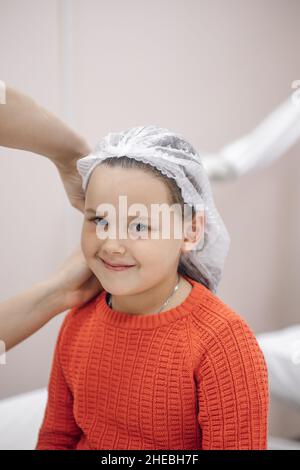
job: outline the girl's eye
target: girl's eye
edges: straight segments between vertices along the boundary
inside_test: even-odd
[[[104,220],[105,222],[106,220],[107,219],[100,217],[93,217],[95,218],[91,219],[94,223],[97,219],[96,225],[98,225],[99,221],[100,221],[100,222]],[[104,226],[106,224],[100,224]]]
[[[106,226],[107,220],[105,218],[101,217],[93,217],[95,218],[91,219],[93,222],[97,221],[96,224],[96,225],[101,222],[104,221],[106,222],[105,224],[101,224],[102,226]],[[137,230],[138,232],[143,231],[149,227],[147,225],[140,222],[140,223],[131,224],[131,226],[142,227],[142,231],[141,229]]]
[[[148,226],[142,223],[136,223],[131,225],[143,227],[147,229],[148,227]],[[138,230],[139,233],[141,230]]]

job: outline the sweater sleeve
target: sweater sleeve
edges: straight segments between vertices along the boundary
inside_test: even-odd
[[[83,431],[77,425],[73,415],[73,397],[70,389],[65,379],[64,373],[61,366],[60,359],[60,349],[66,325],[72,313],[73,309],[66,316],[61,327],[56,344],[48,387],[48,398],[43,421],[40,429],[36,446],[36,450],[67,450],[74,449]]]
[[[203,450],[250,450],[254,449],[261,450],[267,449],[268,418],[269,404],[268,371],[263,353],[253,333],[244,320],[239,317],[238,319],[230,320],[225,328],[216,335],[212,336],[208,347],[200,364],[196,370],[196,376],[198,407],[198,419]]]

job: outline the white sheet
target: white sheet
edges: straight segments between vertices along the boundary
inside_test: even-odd
[[[0,450],[31,450],[35,448],[39,429],[42,423],[45,408],[47,400],[47,388],[42,388],[7,398],[0,401]]]
[[[294,325],[277,331],[268,332],[257,335],[257,339],[264,354],[268,368],[270,391],[273,396],[280,399],[291,406],[300,407],[300,325]]]

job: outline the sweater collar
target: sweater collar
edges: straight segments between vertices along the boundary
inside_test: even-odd
[[[112,325],[127,328],[149,329],[164,325],[187,316],[191,310],[200,305],[206,295],[209,291],[205,286],[189,277],[185,275],[182,276],[193,286],[189,294],[181,304],[166,311],[150,314],[132,314],[112,309],[108,305],[106,299],[107,291],[103,290],[98,297],[96,304],[96,309],[98,313],[103,321]]]

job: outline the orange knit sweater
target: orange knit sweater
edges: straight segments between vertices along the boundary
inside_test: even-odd
[[[161,313],[142,315],[130,314],[110,309],[106,302],[106,290],[79,308],[72,308],[65,317],[58,336],[48,388],[48,400],[42,425],[39,432],[36,449],[119,449],[166,449],[210,450],[219,449],[267,449],[268,414],[269,404],[268,373],[264,356],[252,331],[244,320],[203,285],[185,276],[194,287],[181,305]]]

